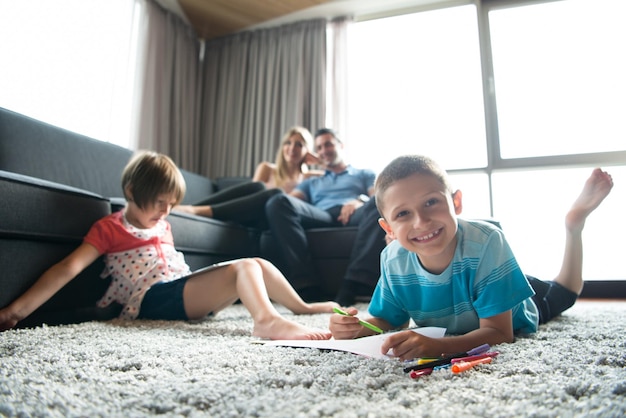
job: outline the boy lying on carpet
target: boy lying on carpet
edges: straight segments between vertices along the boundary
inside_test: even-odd
[[[466,351],[486,343],[492,345],[513,341],[515,333],[531,333],[537,330],[538,324],[545,323],[573,305],[582,290],[582,231],[587,217],[609,193],[613,185],[611,176],[598,168],[594,170],[565,218],[566,242],[563,263],[558,276],[552,281],[545,282],[523,274],[501,230],[489,223],[456,218],[462,212],[462,196],[459,190],[453,192],[446,172],[432,160],[423,156],[403,156],[392,161],[378,176],[375,186],[376,203],[381,214],[380,225],[393,240],[381,253],[381,275],[369,307],[369,322],[385,330],[406,327],[411,319],[419,326],[443,326],[451,336],[431,339],[408,330],[388,336],[381,349],[384,354],[390,351],[402,360]],[[330,329],[335,339],[347,339],[365,336],[374,333],[359,324],[356,308],[348,308],[348,313],[353,316],[331,315]]]
[[[272,339],[328,339],[330,332],[314,330],[282,317],[272,304],[270,298],[298,314],[330,312],[337,304],[333,302],[305,303],[277,268],[267,261],[259,258],[249,258],[232,261],[221,267],[190,276],[191,272],[181,253],[175,250],[170,225],[165,219],[172,207],[182,201],[186,188],[184,178],[172,160],[167,156],[151,152],[143,152],[135,156],[125,168],[122,177],[122,186],[127,202],[125,209],[105,217],[94,224],[80,246],[64,259],[45,272],[31,288],[5,308],[0,310],[0,331],[11,328],[34,311],[99,257],[105,254],[106,276],[111,275],[113,279],[106,293],[97,304],[102,308],[116,302],[123,306],[120,317],[127,319],[143,318],[147,319],[176,320],[198,319],[219,311],[240,299],[251,315],[254,323],[253,336]]]

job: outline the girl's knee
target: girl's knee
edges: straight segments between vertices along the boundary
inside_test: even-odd
[[[260,271],[262,267],[261,259],[257,258],[243,258],[232,264],[236,271],[241,272],[241,271],[250,272],[256,270]]]

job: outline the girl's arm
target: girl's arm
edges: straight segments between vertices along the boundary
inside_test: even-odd
[[[0,331],[14,327],[18,322],[25,318],[49,299],[57,292],[74,278],[100,256],[99,251],[91,244],[83,243],[75,250],[65,258],[50,268],[23,294],[6,307],[0,310]]]
[[[411,331],[394,334],[389,336],[381,348],[382,352],[386,353],[392,348],[394,355],[403,360],[407,360],[420,357],[438,357],[445,353],[455,353],[467,351],[484,344],[494,345],[513,342],[514,336],[512,322],[512,311],[509,310],[489,318],[480,319],[480,327],[463,335],[438,338],[430,338],[415,333]]]

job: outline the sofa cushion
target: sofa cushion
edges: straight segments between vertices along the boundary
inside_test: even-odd
[[[319,277],[320,283],[327,292],[332,295],[337,293],[349,264],[352,247],[358,231],[357,227],[331,227],[327,228],[314,228],[306,230],[308,243],[316,273]],[[263,257],[271,261],[280,268],[284,270],[279,248],[271,231],[263,231],[260,243],[261,253]]]
[[[204,217],[173,211],[167,218],[171,225],[176,248],[184,253],[187,262],[193,270],[221,261],[238,258],[260,255],[259,242],[261,232],[255,229],[244,227],[238,224],[220,221]]]
[[[25,291],[50,267],[64,258],[80,244],[84,236],[94,222],[110,213],[110,205],[108,200],[96,194],[59,184],[14,173],[0,171],[0,194],[3,198],[0,207],[0,262],[3,272],[0,276],[0,307],[4,307]],[[96,300],[101,296],[108,285],[108,281],[100,279],[99,274],[104,268],[103,260],[99,259],[37,310],[33,318],[40,316],[47,317],[46,322],[55,322],[54,317],[47,314],[54,312],[61,312],[58,321],[66,322],[80,320],[74,316],[68,317],[66,312],[78,309],[94,309]]]
[[[110,213],[110,204],[109,200],[93,193],[64,185],[23,175],[0,170],[0,193],[2,200],[0,207],[1,214],[0,233],[39,239],[70,241],[81,240],[93,223],[102,217]]]
[[[186,183],[187,189],[185,196],[182,203],[185,204],[194,204],[204,199],[214,193],[216,189],[216,187],[212,180],[206,177],[181,169],[181,173],[182,173]]]

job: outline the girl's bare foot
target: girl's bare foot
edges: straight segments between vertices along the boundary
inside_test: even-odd
[[[566,226],[569,231],[574,232],[580,232],[583,228],[588,215],[595,210],[609,193],[613,186],[613,180],[609,173],[603,171],[599,168],[595,168],[586,182],[581,193],[572,206],[566,217]]]
[[[295,314],[308,314],[329,313],[333,313],[333,307],[340,307],[336,302],[330,301],[325,302],[305,303],[302,309],[296,308],[291,311]]]
[[[328,331],[318,330],[301,325],[293,321],[288,320],[282,317],[276,317],[270,320],[257,322],[254,326],[253,335],[257,337],[275,340],[325,340],[331,338],[331,333]]]

